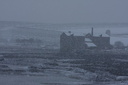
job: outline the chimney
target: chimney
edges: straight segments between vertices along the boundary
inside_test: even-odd
[[[92,26],[91,34],[93,37],[93,28]]]

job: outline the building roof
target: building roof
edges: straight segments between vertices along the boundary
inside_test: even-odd
[[[85,38],[85,42],[92,42],[92,40],[88,38]]]
[[[75,35],[73,33],[66,32],[64,33],[68,36]]]
[[[89,47],[98,47],[93,43],[84,43]]]
[[[89,33],[85,33],[79,32],[81,33],[77,32],[73,32],[69,31],[70,32],[63,32],[68,36],[72,35],[77,36],[85,36]],[[101,33],[94,33],[93,36],[96,37],[100,37],[100,36],[104,37],[108,37],[110,36],[104,33],[100,34]]]
[[[97,47],[92,41],[91,39],[87,38],[85,38],[85,44],[89,47]]]

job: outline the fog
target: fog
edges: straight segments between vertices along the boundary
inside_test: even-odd
[[[128,4],[128,0],[0,0],[0,85],[128,85],[128,30],[128,10],[127,12]]]
[[[128,0],[0,0],[0,21],[26,21],[33,22],[52,23],[127,23],[128,21],[127,14],[128,16],[128,10],[127,12],[128,4],[127,6]]]

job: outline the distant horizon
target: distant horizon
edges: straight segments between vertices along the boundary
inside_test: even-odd
[[[128,22],[68,22],[66,23],[67,22],[63,23],[52,23],[48,22],[50,23],[46,22],[41,22],[27,21],[18,21],[4,20],[0,20],[0,22],[13,22],[26,23],[31,23],[44,24],[128,24]]]

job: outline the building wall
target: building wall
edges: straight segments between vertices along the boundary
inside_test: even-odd
[[[71,52],[75,50],[80,50],[84,49],[85,45],[84,47],[84,36],[76,36],[72,35],[68,36],[64,33],[62,33],[62,35],[60,37],[60,51],[63,52]]]
[[[74,46],[75,50],[81,50],[85,49],[85,37],[83,36],[74,36],[74,40],[75,48]]]
[[[77,50],[82,50],[86,49],[85,38],[85,36],[74,36],[73,34],[69,35],[69,36],[64,33],[62,33],[62,35],[60,37],[60,51],[63,52],[71,52]],[[102,49],[107,49],[111,48],[110,41],[110,37],[105,37],[99,36],[95,37],[97,36],[91,36],[87,37],[90,38],[94,44],[95,44],[97,48]]]
[[[72,42],[71,37],[67,36],[65,33],[62,33],[61,37],[60,35],[60,51],[63,52],[70,51],[70,50],[74,48],[72,47],[73,45],[72,46],[73,40]]]
[[[110,41],[110,37],[98,37],[92,36],[94,37],[91,37],[92,42],[97,45],[98,48],[102,48],[103,49],[107,48],[111,48]]]

